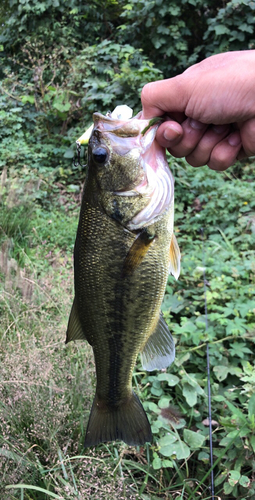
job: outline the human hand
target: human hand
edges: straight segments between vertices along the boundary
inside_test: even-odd
[[[184,73],[173,78],[148,84],[143,88],[141,97],[143,108],[143,117],[150,118],[166,114],[169,118],[160,125],[157,132],[156,138],[160,144],[168,149],[170,153],[176,157],[184,157],[193,166],[207,165],[214,170],[225,170],[238,159],[255,155],[255,50],[249,51],[229,52],[213,56],[187,69]]]

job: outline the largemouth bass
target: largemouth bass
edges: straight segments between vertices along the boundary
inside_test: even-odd
[[[169,272],[178,278],[180,270],[180,251],[173,232],[174,200],[174,181],[166,160],[164,150],[154,140],[158,125],[151,125],[151,121],[142,119],[140,114],[133,118],[126,120],[115,118],[109,113],[105,116],[97,112],[93,115],[94,125],[88,148],[88,171],[84,189],[74,253],[75,296],[68,325],[66,342],[85,338],[93,348],[97,377],[96,392],[90,415],[85,438],[85,447],[119,439],[130,445],[140,445],[152,440],[151,428],[145,412],[137,396],[132,389],[132,373],[140,351],[143,368],[149,371],[164,368],[171,364],[175,355],[174,341],[160,311]]]

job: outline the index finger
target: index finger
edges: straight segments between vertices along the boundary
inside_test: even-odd
[[[187,98],[184,92],[178,76],[176,77],[146,84],[142,89],[141,98],[143,109],[143,118],[148,119],[156,116],[160,116],[166,113],[183,113],[185,110]]]

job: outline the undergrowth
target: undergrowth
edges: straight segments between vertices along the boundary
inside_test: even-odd
[[[255,373],[254,364],[255,300],[255,276],[254,255],[255,233],[254,171],[252,165],[244,164],[222,174],[204,168],[195,170],[181,161],[170,161],[175,178],[176,217],[175,230],[182,254],[182,271],[178,283],[170,276],[162,309],[176,342],[176,361],[169,369],[149,374],[143,371],[138,360],[133,383],[142,400],[152,425],[153,443],[140,448],[130,447],[122,443],[103,444],[94,449],[83,449],[83,440],[95,386],[95,375],[91,350],[87,343],[79,342],[65,345],[65,331],[73,295],[72,249],[78,220],[80,183],[70,189],[65,185],[54,186],[54,194],[41,195],[45,180],[43,175],[29,179],[15,170],[3,171],[1,179],[0,252],[1,298],[0,356],[1,361],[0,398],[0,441],[1,499],[9,500],[87,499],[151,499],[190,500],[211,498],[208,431],[208,408],[206,362],[206,342],[210,350],[213,426],[213,448],[215,467],[215,493],[220,500],[254,498],[255,450]],[[205,321],[203,275],[205,269],[207,284],[208,329]]]

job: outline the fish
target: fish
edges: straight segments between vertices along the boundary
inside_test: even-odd
[[[151,427],[145,411],[138,397],[132,388],[132,375],[139,352],[143,369],[150,371],[164,369],[173,362],[175,355],[175,343],[161,312],[161,307],[169,272],[178,279],[180,271],[180,251],[173,231],[174,213],[174,180],[166,159],[165,151],[155,140],[158,123],[144,119],[141,112],[130,118],[112,113],[103,114],[96,112],[93,116],[94,124],[88,146],[88,165],[74,250],[74,283],[75,295],[67,327],[66,343],[75,340],[87,340],[93,349],[96,371],[96,391],[87,426],[84,446],[88,447],[111,441],[121,440],[130,445],[141,445],[152,441]]]

